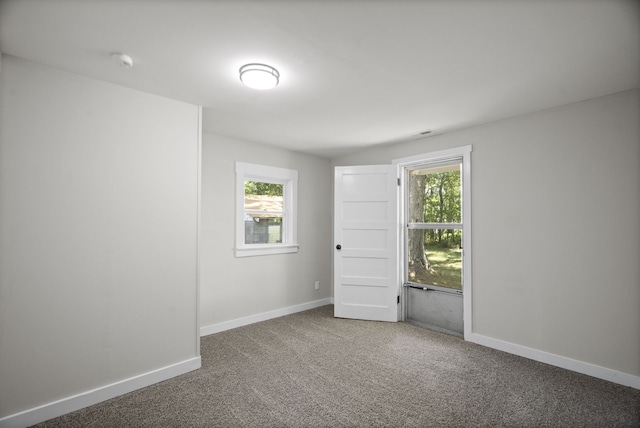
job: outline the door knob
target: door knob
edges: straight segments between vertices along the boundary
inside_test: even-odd
[[[338,244],[337,246],[336,244],[336,249],[338,250],[342,250],[340,249],[342,248],[340,244]]]

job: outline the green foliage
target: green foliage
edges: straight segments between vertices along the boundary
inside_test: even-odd
[[[462,250],[459,248],[446,247],[436,242],[424,245],[424,254],[429,263],[429,270],[420,269],[417,263],[408,264],[408,279],[413,282],[428,285],[435,285],[462,290]]]
[[[425,253],[432,267],[432,271],[427,273],[425,277],[420,279],[420,283],[435,285],[462,290],[462,251],[456,248],[452,249],[451,248],[445,249],[438,245],[425,246]]]
[[[281,184],[268,183],[264,182],[245,181],[244,186],[244,191],[245,195],[255,195],[278,196],[283,196],[283,185]]]
[[[433,222],[458,223],[461,221],[461,209],[460,192],[461,188],[460,181],[460,173],[457,171],[453,172],[445,172],[427,175],[427,181],[425,191],[425,222]]]
[[[425,222],[432,223],[461,223],[461,175],[459,171],[452,171],[430,174],[426,175],[425,196]],[[461,231],[448,229],[436,229],[427,231],[426,242],[432,243],[436,242],[445,247],[459,246],[461,242]]]

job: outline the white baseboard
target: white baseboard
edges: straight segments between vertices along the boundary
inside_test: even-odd
[[[266,312],[245,317],[223,322],[201,327],[200,332],[200,336],[205,336],[240,327],[263,321],[288,315],[303,311],[304,311],[327,305],[332,304],[332,298],[328,298],[306,303]]]
[[[622,372],[554,354],[496,339],[473,333],[469,336],[465,340],[495,349],[537,361],[594,377],[632,388],[640,389],[640,377]]]
[[[201,358],[200,356],[155,370],[104,386],[21,412],[1,418],[0,423],[0,428],[12,428],[27,427],[101,402],[168,379],[201,368]]]

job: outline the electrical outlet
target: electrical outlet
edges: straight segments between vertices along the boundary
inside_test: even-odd
[[[318,290],[319,288],[320,283],[319,281],[315,281],[315,289]]]

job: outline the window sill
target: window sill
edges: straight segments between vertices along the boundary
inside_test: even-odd
[[[295,244],[282,244],[278,245],[262,244],[257,244],[251,246],[235,248],[235,257],[246,257],[268,255],[279,254],[294,253],[298,252],[299,245]]]

